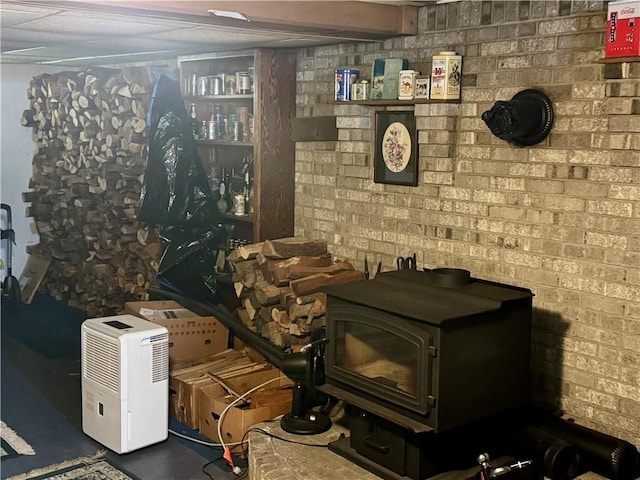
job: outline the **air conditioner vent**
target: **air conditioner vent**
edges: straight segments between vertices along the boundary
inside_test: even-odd
[[[165,333],[156,335],[150,337],[150,342],[152,343],[160,341],[167,341],[168,339],[168,333]]]
[[[111,390],[116,393],[119,393],[120,382],[119,357],[119,348],[117,343],[112,343],[94,334],[84,331],[83,376]]]
[[[166,380],[168,377],[168,371],[169,367],[168,360],[168,353],[169,345],[167,339],[168,337],[165,333],[165,341],[156,343],[153,344],[152,372],[152,383],[160,382]]]

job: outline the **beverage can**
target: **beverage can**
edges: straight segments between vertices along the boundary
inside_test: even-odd
[[[354,69],[337,69],[335,72],[335,91],[334,100],[339,101],[349,101],[351,98],[351,87],[358,79],[359,75],[359,71]]]

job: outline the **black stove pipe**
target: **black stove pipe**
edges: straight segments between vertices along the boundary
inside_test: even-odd
[[[179,303],[186,308],[204,316],[210,315],[215,317],[236,336],[241,340],[256,350],[278,369],[282,370],[283,357],[287,354],[265,338],[252,331],[247,328],[238,320],[233,315],[224,305],[215,306],[203,303],[175,292],[149,287],[147,291],[153,297],[173,300]]]
[[[623,440],[565,420],[558,417],[548,417],[538,428],[544,432],[561,439],[578,448],[580,455],[580,474],[587,471],[592,471],[613,480],[633,480],[637,474],[637,465],[639,458],[637,448],[630,443]]]

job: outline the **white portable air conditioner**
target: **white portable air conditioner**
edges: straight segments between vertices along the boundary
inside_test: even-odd
[[[168,332],[166,328],[131,315],[89,319],[83,322],[81,339],[82,393],[82,424],[84,432],[116,453],[126,453],[165,440],[168,436]]]

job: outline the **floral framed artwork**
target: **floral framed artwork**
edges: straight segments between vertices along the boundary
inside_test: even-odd
[[[418,186],[418,163],[415,116],[412,111],[378,111],[375,115],[375,141],[376,149],[374,159],[374,183],[380,183],[413,186]]]

